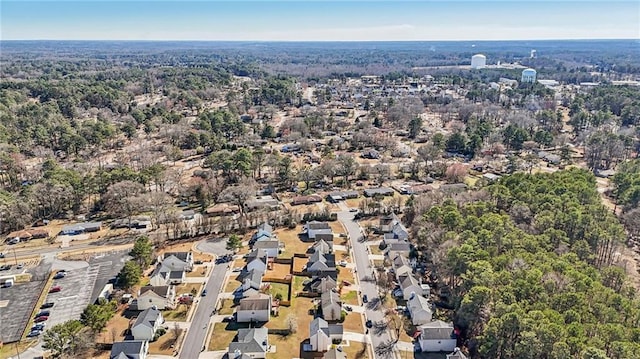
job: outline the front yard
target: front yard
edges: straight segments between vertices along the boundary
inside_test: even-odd
[[[349,305],[359,305],[358,299],[358,295],[357,291],[344,289],[348,287],[343,287],[343,293],[341,296],[341,298],[344,304]]]
[[[176,348],[175,347],[176,342],[180,335],[183,329],[175,328],[169,328],[166,333],[161,336],[155,341],[149,343],[149,354],[166,355],[173,355]]]
[[[178,297],[182,294],[192,294],[196,296],[200,295],[202,287],[202,283],[182,283],[184,284],[177,285],[176,288],[176,296],[179,296]]]
[[[187,272],[186,276],[189,277],[198,277],[202,278],[206,276],[207,271],[207,267],[202,265],[196,265],[192,271],[191,272]]]
[[[175,309],[171,310],[164,310],[163,309],[162,314],[165,320],[170,321],[186,321],[189,308],[187,305],[183,304],[178,304]]]
[[[369,352],[370,354],[369,344],[352,341],[351,340],[350,345],[346,346],[343,345],[342,348],[343,352],[347,355],[347,359],[369,359],[370,357]],[[406,357],[407,358],[413,358],[413,352],[411,355]],[[405,358],[404,355],[402,358]]]
[[[360,313],[350,312],[346,312],[348,313],[343,324],[344,328],[344,331],[354,332],[359,333],[363,333],[365,332],[363,324],[362,316]]]
[[[227,350],[229,345],[237,334],[237,330],[227,330],[228,323],[216,323],[215,325],[208,344],[208,351],[214,351]]]

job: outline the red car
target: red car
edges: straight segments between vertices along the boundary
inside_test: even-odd
[[[39,317],[38,317],[33,321],[37,323],[46,321],[48,320],[48,316],[41,316]]]
[[[59,286],[55,286],[53,287],[49,290],[49,294],[50,293],[60,292],[62,288]]]

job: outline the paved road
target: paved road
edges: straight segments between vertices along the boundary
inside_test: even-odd
[[[204,345],[206,347],[205,338],[207,334],[210,317],[216,303],[223,284],[226,273],[228,269],[225,263],[220,265],[215,265],[206,283],[207,296],[197,298],[199,302],[186,336],[181,348],[180,358],[189,359],[198,358]],[[207,240],[197,244],[197,249],[217,256],[226,254],[228,252],[225,247],[227,243],[223,240]]]
[[[367,280],[373,277],[373,268],[369,260],[366,242],[361,242],[362,234],[360,225],[353,220],[354,213],[346,211],[338,212],[338,220],[343,223],[349,234],[356,266],[358,279],[360,283],[360,288],[361,294],[367,294],[369,301],[378,297],[378,291],[377,286],[374,281]],[[379,344],[391,340],[390,333],[386,331],[377,336],[370,331],[371,341],[374,352],[374,358],[380,358],[375,352],[375,349]],[[369,308],[366,304],[362,304],[365,306],[365,319],[369,319],[373,322],[384,321],[384,314],[381,310]],[[395,350],[393,355],[397,355],[397,350]]]

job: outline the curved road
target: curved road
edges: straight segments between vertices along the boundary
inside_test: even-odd
[[[225,278],[228,267],[226,264],[216,265],[215,264],[206,282],[207,295],[198,297],[198,303],[184,341],[181,347],[180,358],[187,359],[191,359],[198,358],[203,349],[207,344],[205,342],[212,312],[215,306]],[[222,239],[209,239],[197,244],[197,249],[211,254],[216,258],[229,252],[226,249],[226,242]]]

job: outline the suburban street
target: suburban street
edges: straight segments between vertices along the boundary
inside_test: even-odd
[[[357,271],[357,276],[360,286],[361,298],[365,293],[368,297],[370,302],[378,297],[377,285],[373,279],[373,268],[370,263],[368,256],[367,246],[366,242],[359,241],[363,235],[359,224],[353,220],[355,213],[347,211],[338,212],[338,219],[345,227],[348,232],[350,238]],[[375,335],[370,329],[369,337],[370,335],[374,358],[380,357],[375,354],[375,349],[380,343],[388,341],[391,339],[389,332],[385,331],[379,335]],[[384,321],[384,313],[376,308],[372,309],[366,304],[362,304],[365,308],[365,320],[369,319],[373,322]],[[397,349],[393,351],[397,357]],[[344,204],[340,207],[344,210]]]
[[[203,297],[199,293],[197,298],[198,303],[184,341],[181,347],[180,358],[189,359],[198,358],[203,348],[209,325],[211,314],[214,309],[224,281],[227,270],[228,272],[227,264],[224,263],[219,265],[214,265],[205,287],[207,291],[207,295]],[[202,251],[214,255],[214,260],[219,256],[227,253],[225,240],[220,239],[210,239],[197,244],[197,248]]]

